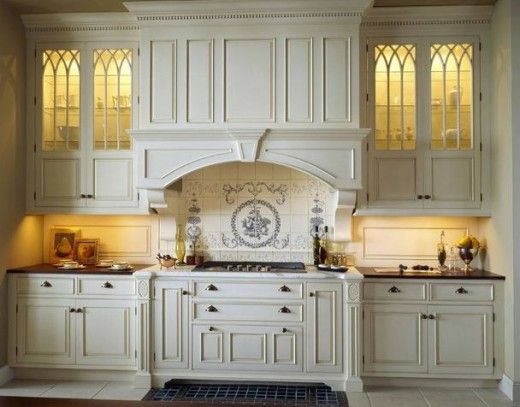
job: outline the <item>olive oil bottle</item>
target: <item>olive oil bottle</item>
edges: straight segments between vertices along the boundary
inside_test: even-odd
[[[313,243],[313,255],[314,265],[316,265],[320,264],[320,246],[319,227],[315,226],[314,230]]]

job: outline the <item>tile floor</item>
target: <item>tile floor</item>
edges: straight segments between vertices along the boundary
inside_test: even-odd
[[[363,393],[348,393],[349,407],[520,407],[520,402],[513,403],[502,393],[496,389],[406,388],[388,387],[370,387]],[[132,382],[78,381],[60,381],[16,379],[0,387],[0,396],[52,397],[131,400],[141,400],[148,391],[144,389],[134,389]]]

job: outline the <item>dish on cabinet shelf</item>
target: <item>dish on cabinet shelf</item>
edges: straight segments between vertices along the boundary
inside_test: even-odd
[[[111,269],[109,270],[114,270],[121,271],[132,270],[133,268],[133,266],[127,264],[125,265],[119,265],[115,264],[107,268]]]
[[[86,267],[85,265],[67,266],[62,265],[62,266],[57,267],[58,269],[63,270],[78,270],[85,269]]]

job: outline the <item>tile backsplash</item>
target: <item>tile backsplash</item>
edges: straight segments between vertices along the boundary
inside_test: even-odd
[[[256,162],[258,163],[229,163],[204,168],[185,177],[181,183],[174,184],[167,192],[169,214],[185,226],[186,241],[196,241],[196,253],[203,253],[207,259],[216,260],[302,261],[312,262],[312,232],[317,225],[321,233],[325,225],[333,225],[335,191],[324,183],[299,171],[276,165]],[[163,228],[173,232],[169,235],[161,233],[161,252],[173,252],[175,241],[173,228]]]

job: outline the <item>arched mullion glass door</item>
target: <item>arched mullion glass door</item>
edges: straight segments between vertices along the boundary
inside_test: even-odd
[[[80,97],[80,51],[73,49],[59,49],[57,50],[44,50],[42,54],[42,136],[42,151],[75,151],[79,149]]]
[[[94,150],[130,150],[130,139],[127,131],[132,125],[132,49],[96,49],[94,53]]]
[[[416,146],[416,70],[415,63],[416,47],[411,44],[382,44],[375,46],[374,60],[375,64],[375,146],[376,150],[415,150]]]
[[[468,43],[450,43],[448,44],[433,44],[430,49],[431,53],[431,146],[432,150],[467,150],[473,148],[473,68],[472,64],[473,52],[473,46]]]

